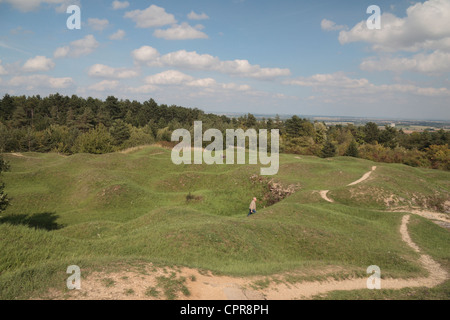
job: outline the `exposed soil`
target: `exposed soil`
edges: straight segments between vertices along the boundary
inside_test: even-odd
[[[23,154],[19,153],[11,153],[11,155],[18,157],[25,157]]]
[[[358,180],[347,185],[348,186],[353,186],[358,184],[368,179],[372,173],[372,172],[376,170],[377,166],[373,166],[371,171],[370,171],[366,173]],[[334,200],[329,198],[327,195],[329,191],[330,190],[321,190],[323,191],[319,191],[320,196],[326,201],[332,203],[334,202]]]
[[[368,172],[363,175],[363,177],[362,177],[358,180],[347,185],[349,186],[353,186],[358,184],[368,179],[372,173],[372,172],[376,170],[378,168],[375,166],[373,166],[371,171]]]
[[[271,206],[281,201],[294,193],[301,188],[300,184],[284,185],[271,179],[257,175],[252,175],[250,178],[253,184],[259,184],[264,186],[264,194],[262,198],[263,202],[266,205],[263,207]]]
[[[323,190],[319,192],[321,197],[326,201],[332,203],[335,201],[331,199],[327,196],[327,195],[329,191],[330,190]]]

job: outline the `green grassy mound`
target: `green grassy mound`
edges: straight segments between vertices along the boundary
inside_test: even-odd
[[[55,154],[26,153],[21,157],[4,154],[5,160],[10,161],[11,171],[3,175],[12,204],[0,218],[0,299],[26,298],[54,286],[63,289],[68,275],[64,272],[69,265],[79,265],[83,270],[121,261],[145,261],[169,265],[180,265],[234,275],[267,275],[291,270],[337,266],[345,270],[343,276],[365,276],[367,267],[374,264],[381,267],[383,276],[412,277],[427,274],[417,262],[418,254],[402,242],[399,229],[403,213],[386,213],[379,210],[386,208],[385,195],[406,199],[402,205],[414,198],[423,199],[433,196],[449,199],[450,173],[385,164],[377,164],[378,168],[367,181],[352,187],[344,186],[358,179],[374,165],[371,161],[343,157],[327,160],[304,156],[299,159],[291,155],[280,155],[280,173],[272,178],[284,186],[296,184],[301,186],[295,193],[275,205],[264,208],[265,201],[259,202],[257,214],[247,218],[248,206],[253,196],[263,199],[267,191],[266,181],[256,183],[250,178],[259,173],[259,167],[247,165],[173,165],[170,159],[170,150],[154,147],[146,147],[127,154],[117,153],[98,156],[83,154],[66,157]],[[448,244],[450,239],[449,232],[432,223],[414,225],[413,240],[445,266],[449,267],[450,254]],[[322,201],[317,191],[327,189],[336,203]],[[438,244],[443,248],[438,252],[433,248]]]

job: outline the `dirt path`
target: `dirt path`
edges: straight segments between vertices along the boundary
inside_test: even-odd
[[[330,190],[323,190],[319,192],[321,197],[326,201],[332,203],[335,201],[331,199],[327,196],[327,195],[329,191]]]
[[[18,157],[25,157],[23,154],[19,153],[11,153],[11,155]]]
[[[368,172],[363,175],[363,177],[362,177],[358,180],[347,185],[348,186],[353,186],[358,184],[368,179],[372,173],[372,172],[376,170],[378,168],[375,166],[373,166],[371,171]]]
[[[165,299],[164,295],[157,286],[159,277],[169,278],[171,274],[176,275],[174,279],[185,279],[184,284],[191,294],[187,296],[178,291],[177,299],[184,300],[278,300],[309,299],[316,295],[338,290],[348,290],[367,289],[367,278],[360,278],[337,281],[332,279],[321,281],[311,281],[298,283],[272,282],[264,289],[254,288],[255,281],[265,281],[265,277],[251,277],[243,278],[213,275],[209,272],[201,272],[195,269],[183,268],[178,269],[156,268],[151,265],[112,272],[96,272],[92,273],[82,280],[82,289],[68,292],[63,298],[78,300],[101,300],[118,299],[122,300],[133,299],[138,300],[153,299]],[[447,280],[449,275],[441,266],[428,255],[421,254],[419,262],[429,273],[428,277],[423,277],[412,279],[381,279],[381,289],[399,289],[409,287],[433,287]],[[408,226],[410,214],[403,216],[401,226],[399,231],[403,241],[415,251],[420,254],[420,249],[412,240],[408,232]],[[50,298],[61,299],[62,293],[50,292]],[[149,295],[149,288],[156,288],[159,292],[158,296]]]
[[[372,173],[372,172],[376,170],[378,168],[375,166],[373,166],[371,170],[363,175],[360,179],[349,184],[346,186],[353,186],[358,184],[368,179]],[[327,194],[328,194],[329,190],[322,190],[318,192],[322,198],[323,199],[328,202],[333,203],[334,201],[333,199],[329,198]]]

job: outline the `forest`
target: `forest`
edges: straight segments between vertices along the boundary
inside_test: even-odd
[[[362,126],[346,125],[336,125],[328,126],[322,122],[314,121],[296,116],[281,121],[280,117],[258,119],[251,114],[231,118],[205,112],[196,108],[186,108],[181,106],[160,104],[151,99],[142,103],[137,101],[124,100],[111,96],[103,100],[90,97],[86,99],[75,95],[65,97],[57,93],[47,97],[35,96],[11,96],[7,93],[0,101],[0,152],[55,152],[69,155],[79,153],[103,154],[138,146],[158,143],[171,148],[177,142],[171,142],[172,131],[182,128],[193,131],[194,121],[203,121],[203,131],[213,127],[225,133],[226,129],[280,129],[280,152],[323,157],[346,156],[357,157],[379,162],[400,163],[412,166],[446,170],[450,170],[450,132],[442,130],[432,132],[428,131],[408,134],[391,126],[380,127],[371,121]]]

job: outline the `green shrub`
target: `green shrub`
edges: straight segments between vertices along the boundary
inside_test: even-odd
[[[76,139],[74,147],[74,151],[78,153],[83,153],[100,154],[109,153],[114,151],[113,143],[113,139],[107,129],[103,125],[99,125],[97,128],[89,130],[90,131],[81,135]]]

